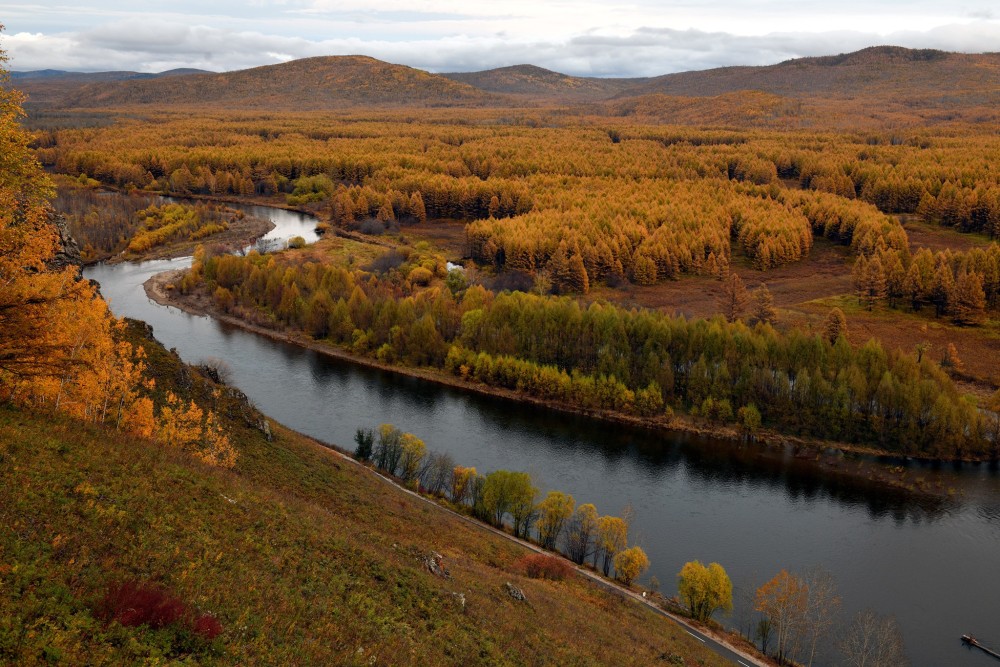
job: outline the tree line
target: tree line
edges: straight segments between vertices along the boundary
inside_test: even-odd
[[[979,411],[933,360],[884,347],[874,339],[855,349],[837,332],[831,337],[794,330],[781,334],[763,320],[752,326],[719,318],[694,320],[598,302],[583,306],[574,299],[516,292],[496,292],[446,279],[443,265],[418,252],[393,250],[398,260],[370,270],[306,261],[292,253],[241,257],[204,255],[180,285],[184,291],[203,285],[222,309],[270,326],[300,328],[315,337],[388,362],[441,368],[462,378],[589,410],[606,410],[666,419],[675,410],[753,430],[755,420],[783,432],[874,446],[894,452],[935,456],[996,456],[997,414]],[[421,268],[421,281],[410,279]]]
[[[508,526],[516,537],[534,540],[548,551],[559,551],[575,563],[582,565],[589,561],[592,567],[607,576],[612,575],[628,587],[649,567],[648,558],[639,546],[628,547],[629,509],[624,517],[600,516],[593,504],[577,504],[572,495],[550,490],[544,499],[538,501],[539,490],[534,486],[530,474],[499,469],[484,475],[474,468],[456,465],[450,455],[428,451],[422,440],[389,424],[382,424],[376,429],[358,428],[355,435],[355,458],[400,479],[403,483],[430,495],[448,498],[454,504],[465,508],[477,519],[501,529]]]

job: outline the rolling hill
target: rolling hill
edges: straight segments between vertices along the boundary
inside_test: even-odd
[[[1000,83],[1000,54],[970,55],[931,50],[917,50],[881,45],[842,55],[793,59],[775,65],[754,67],[729,67],[664,75],[629,89],[627,95],[662,94],[682,96],[714,96],[741,90],[754,90],[792,97],[806,97],[824,94],[840,95],[875,94],[904,91],[917,95],[939,94],[944,95],[964,91],[979,93],[996,92]]]
[[[64,106],[98,108],[140,105],[191,105],[282,110],[313,110],[346,108],[360,106],[465,106],[490,102],[490,95],[471,86],[417,69],[387,63],[365,56],[330,56],[296,60],[286,63],[217,74],[208,73],[147,80],[133,80],[89,84],[66,96]]]
[[[511,107],[567,105],[584,115],[635,117],[643,122],[777,127],[862,126],[952,122],[992,122],[1000,120],[1000,54],[963,54],[882,46],[841,55],[795,59],[768,66],[722,68],[669,74],[653,78],[619,79],[570,76],[531,65],[520,65],[475,72],[435,74],[362,56],[317,57],[226,73],[175,71],[152,75],[123,72],[76,74],[51,71],[18,74],[17,85],[28,92],[31,107],[51,110],[192,106],[279,111],[448,107]]]
[[[528,64],[465,73],[445,73],[441,75],[452,80],[467,84],[487,92],[536,98],[553,99],[569,101],[593,101],[605,99],[625,92],[649,80],[646,79],[576,77],[563,74]]]

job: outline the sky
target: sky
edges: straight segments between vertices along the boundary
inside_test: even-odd
[[[1000,50],[1000,11],[995,0],[795,0],[634,0],[630,2],[572,2],[560,0],[303,0],[133,1],[79,0],[72,2],[6,2],[0,9],[0,23],[5,25],[0,47],[8,52],[11,70],[61,69],[79,71],[125,70],[155,72],[185,66],[224,72],[311,56],[361,54],[434,72],[471,71],[527,63],[574,75],[605,76],[646,76],[731,65],[764,65],[798,57],[844,53],[883,44],[974,53]]]

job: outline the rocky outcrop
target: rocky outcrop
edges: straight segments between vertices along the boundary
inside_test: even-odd
[[[68,266],[82,267],[83,263],[78,243],[72,235],[64,216],[53,210],[49,211],[49,221],[56,230],[59,238],[57,251],[53,258],[48,262],[50,268],[60,270]]]
[[[504,588],[507,593],[510,597],[516,601],[526,601],[526,598],[522,590],[510,582],[505,582]]]

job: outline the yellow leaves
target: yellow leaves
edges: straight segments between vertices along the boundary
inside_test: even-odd
[[[206,464],[226,468],[234,467],[239,454],[225,433],[216,416],[211,412],[205,413],[193,400],[186,404],[172,392],[168,392],[165,405],[161,407],[159,416],[156,420],[156,439],[162,443],[190,452],[197,458]]]
[[[706,622],[717,609],[732,610],[732,584],[725,570],[717,563],[712,563],[707,567],[696,560],[686,563],[678,574],[678,588],[680,596],[695,618]]]
[[[648,558],[644,551],[637,545],[616,554],[614,558],[614,563],[617,579],[627,586],[631,584],[635,579],[648,569],[650,563]]]

